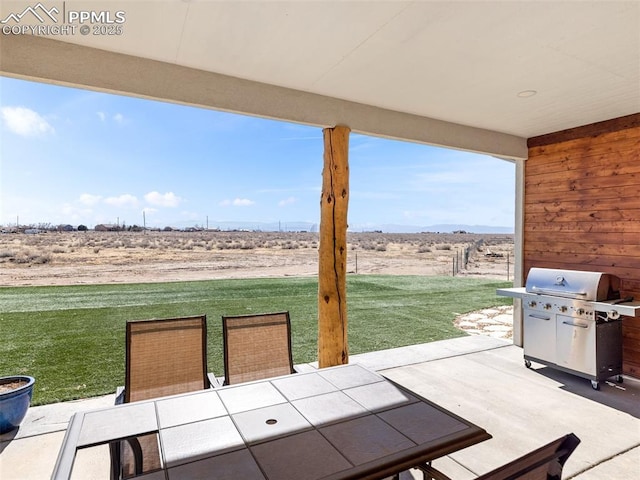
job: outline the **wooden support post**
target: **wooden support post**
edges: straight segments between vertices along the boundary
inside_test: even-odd
[[[319,262],[318,333],[318,360],[320,368],[344,364],[348,363],[347,317],[346,297],[347,241],[347,218],[349,185],[348,144],[350,128],[342,126],[323,129],[324,143],[324,157],[319,244]]]

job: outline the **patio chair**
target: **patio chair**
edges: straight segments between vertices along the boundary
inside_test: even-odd
[[[126,323],[126,362],[125,385],[117,390],[116,404],[147,400],[159,397],[206,389],[218,385],[215,377],[207,372],[207,356],[206,315],[177,318],[130,321]],[[160,465],[157,434],[153,433],[145,436],[129,439],[124,442],[115,442],[111,444],[111,476],[114,480],[158,469]]]
[[[564,464],[580,442],[580,438],[571,433],[553,441],[548,444],[533,451],[486,474],[476,477],[476,480],[561,480]],[[452,480],[447,476],[429,465],[417,467],[423,471],[424,480]]]
[[[236,316],[223,316],[224,372],[224,385],[234,384],[295,373],[292,357],[290,317],[288,311],[284,312],[246,315]]]

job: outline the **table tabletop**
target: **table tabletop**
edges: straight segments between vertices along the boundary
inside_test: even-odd
[[[51,479],[70,479],[77,450],[150,433],[157,433],[162,469],[142,476],[145,480],[192,478],[241,479],[378,479],[397,473],[491,438],[485,430],[377,374],[357,363],[263,380],[77,413],[71,419]]]

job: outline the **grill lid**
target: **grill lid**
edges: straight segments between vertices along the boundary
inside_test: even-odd
[[[597,272],[540,268],[533,267],[529,271],[525,287],[526,292],[539,294],[552,295],[568,298],[590,301],[599,301],[619,298],[619,279],[613,275]]]

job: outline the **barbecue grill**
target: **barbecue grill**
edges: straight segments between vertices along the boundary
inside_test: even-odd
[[[600,381],[613,377],[622,383],[622,318],[626,316],[636,317],[640,312],[640,302],[634,302],[632,298],[621,298],[619,288],[620,282],[618,277],[606,273],[542,268],[530,268],[525,287],[498,289],[496,294],[523,299],[523,343],[525,367],[530,368],[533,361],[589,379],[593,388],[598,390]]]

